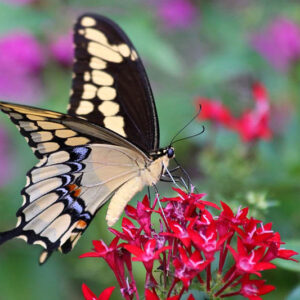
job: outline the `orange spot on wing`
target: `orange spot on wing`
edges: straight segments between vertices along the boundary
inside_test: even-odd
[[[74,197],[78,197],[80,195],[81,191],[81,189],[79,188],[77,189],[73,192]]]
[[[70,192],[76,189],[77,188],[79,187],[75,184],[69,184],[67,187]]]
[[[87,223],[85,221],[81,220],[80,219],[77,223],[77,224],[76,228],[80,229],[84,229],[87,225]]]

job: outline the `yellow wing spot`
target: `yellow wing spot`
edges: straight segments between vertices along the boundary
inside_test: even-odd
[[[116,90],[114,88],[110,87],[103,87],[99,88],[97,95],[100,98],[98,99],[105,100],[111,100],[115,99],[116,95]]]
[[[131,53],[130,49],[127,44],[120,44],[118,47],[118,49],[122,56],[126,57],[130,56],[130,51]]]
[[[16,113],[21,113],[41,116],[55,118],[60,118],[61,114],[59,113],[54,112],[50,111],[45,111],[33,108],[27,108],[20,106],[12,104],[3,104],[3,103],[0,105],[2,110],[6,109],[7,107],[7,111],[11,111],[12,108]]]
[[[88,44],[87,51],[92,55],[98,57],[107,61],[115,63],[119,63],[123,61],[123,59],[121,55],[117,52],[114,51],[107,47],[102,45],[95,42],[91,42]]]
[[[26,131],[30,131],[37,130],[38,128],[33,122],[21,121],[19,123],[20,127],[24,129]]]
[[[94,106],[91,102],[87,101],[81,101],[79,104],[78,108],[76,110],[76,114],[79,115],[86,115],[90,113],[94,110]]]
[[[89,72],[85,72],[84,75],[84,81],[90,81],[91,77],[91,76]]]
[[[26,197],[23,195],[22,198],[23,198],[22,205],[23,207],[27,201]]]
[[[59,149],[60,147],[58,143],[52,142],[47,142],[45,143],[39,143],[37,147],[37,149],[40,153],[44,154],[42,153],[47,153],[55,151]]]
[[[37,123],[39,127],[41,127],[43,129],[47,130],[62,129],[66,127],[61,124],[53,122],[43,121],[38,121]]]
[[[95,86],[91,84],[84,84],[83,88],[83,92],[82,97],[84,99],[93,99],[96,95],[97,90],[96,86]]]
[[[105,101],[100,105],[98,106],[98,110],[105,116],[114,116],[118,113],[120,108],[119,104],[116,103],[112,101]]]
[[[47,251],[43,251],[39,258],[39,263],[42,264],[45,262],[48,257],[48,255],[49,255]]]
[[[1,110],[3,110],[5,112],[9,112],[12,110],[4,105],[7,105],[2,103],[1,104]]]
[[[49,165],[61,163],[65,162],[70,160],[70,154],[66,151],[60,151],[55,153],[54,153],[49,156],[48,159],[47,165]]]
[[[21,216],[20,218],[19,216],[17,219],[16,227],[17,227],[21,224],[22,220]]]
[[[15,237],[23,240],[26,242],[28,241],[28,240],[27,236],[23,235],[22,235]]]
[[[66,145],[71,146],[85,145],[86,144],[89,142],[90,142],[90,140],[84,137],[70,137],[72,138],[68,138],[65,142]]]
[[[28,176],[26,176],[26,182],[25,187],[29,186],[30,182],[31,184],[30,177]]]
[[[107,38],[101,31],[91,28],[87,28],[85,31],[85,38],[86,38],[93,41],[103,44],[107,46],[111,46],[110,45],[107,39]]]
[[[96,20],[90,17],[83,17],[81,21],[81,25],[87,27],[95,26],[96,24]]]
[[[47,248],[46,243],[40,240],[35,241],[33,244],[35,245],[39,245],[43,247],[43,248]]]
[[[56,136],[62,138],[66,138],[75,136],[77,133],[75,131],[66,129],[64,130],[56,130],[55,133]]]
[[[78,32],[80,35],[84,35],[85,31],[84,29],[79,29]]]
[[[126,137],[126,132],[125,134],[124,127],[125,123],[124,122],[124,118],[120,116],[112,116],[110,117],[105,117],[103,121],[106,128],[107,128],[115,132],[124,137]]]
[[[110,86],[108,85],[113,85],[114,81],[113,77],[109,74],[103,71],[94,70],[93,72],[92,70],[92,78],[93,82],[99,85]]]
[[[47,131],[38,131],[40,132],[35,132],[31,133],[31,138],[32,138],[34,142],[38,143],[52,140],[53,138],[53,134],[51,132]]]
[[[28,119],[35,121],[41,121],[45,120],[45,118],[41,116],[28,114],[26,115]]]
[[[90,62],[89,66],[93,69],[105,69],[107,67],[107,63],[104,61],[98,58],[94,57],[92,57],[90,61]]]
[[[23,116],[17,113],[10,113],[10,116],[13,117],[13,118],[18,120],[23,119]]]
[[[132,50],[131,56],[131,60],[133,61],[137,60],[138,56],[135,50]]]

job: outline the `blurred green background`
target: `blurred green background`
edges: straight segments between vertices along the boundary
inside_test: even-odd
[[[33,105],[62,112],[66,112],[71,76],[72,47],[71,42],[71,28],[78,15],[85,12],[94,12],[110,17],[122,27],[132,40],[144,62],[155,96],[160,122],[162,146],[168,145],[173,135],[189,121],[196,112],[195,99],[202,97],[220,100],[236,116],[253,107],[251,86],[254,81],[259,81],[265,85],[270,95],[270,126],[273,136],[267,141],[259,139],[249,142],[243,142],[237,134],[209,121],[203,122],[196,121],[184,131],[184,136],[201,131],[201,124],[206,125],[206,131],[199,137],[176,144],[176,157],[191,175],[194,185],[202,192],[208,193],[207,199],[218,203],[221,199],[236,208],[240,206],[250,206],[251,214],[267,223],[272,221],[274,230],[279,231],[288,248],[300,252],[300,216],[300,100],[300,4],[296,1],[205,0],[201,1],[175,0],[110,0],[61,1],[55,0],[8,0],[0,2],[0,99]],[[105,223],[106,206],[100,212],[72,252],[68,255],[54,254],[44,266],[40,267],[37,262],[41,247],[29,246],[19,239],[11,241],[0,248],[0,300],[21,299],[25,300],[44,299],[83,299],[80,286],[84,281],[98,295],[106,286],[117,285],[112,273],[102,260],[88,259],[79,260],[78,256],[92,249],[92,240],[101,238],[108,242],[113,238]],[[20,191],[24,185],[26,173],[37,161],[15,127],[3,114],[0,120],[0,231],[8,230],[15,225],[15,212],[21,205]],[[281,263],[276,270],[264,272],[269,284],[274,284],[278,289],[263,299],[300,299],[300,268],[298,264]],[[161,194],[168,196],[172,193],[168,185],[162,184],[160,188]],[[141,284],[143,280],[142,267],[135,272],[141,272]],[[116,290],[112,299],[120,299]],[[142,200],[143,192],[135,198]]]

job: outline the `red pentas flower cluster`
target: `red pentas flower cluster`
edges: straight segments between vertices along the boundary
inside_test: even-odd
[[[269,140],[272,136],[272,133],[269,126],[270,116],[270,107],[268,94],[265,88],[262,84],[257,82],[252,86],[252,92],[255,103],[255,105],[253,109],[243,112],[241,116],[237,118],[233,116],[229,109],[219,101],[205,98],[198,98],[196,101],[197,107],[200,103],[202,109],[199,119],[203,120],[211,120],[221,125],[230,130],[237,132],[245,143],[259,139]]]
[[[210,299],[217,299],[241,295],[249,299],[261,299],[261,295],[271,292],[276,287],[266,284],[262,278],[262,271],[277,268],[270,262],[276,258],[292,260],[296,252],[282,248],[282,242],[279,233],[272,231],[272,223],[264,224],[258,220],[248,216],[248,208],[238,209],[237,213],[233,212],[227,204],[221,202],[221,208],[213,203],[203,200],[204,194],[186,193],[179,189],[174,189],[179,196],[171,198],[163,198],[159,201],[164,203],[163,208],[156,209],[157,196],[152,206],[147,196],[135,208],[129,205],[126,209],[127,218],[122,218],[122,232],[109,228],[115,237],[110,244],[106,245],[103,241],[93,241],[94,248],[92,252],[81,255],[80,257],[100,257],[106,261],[114,273],[119,284],[122,296],[126,299],[140,299],[132,266],[132,262],[142,262],[146,271],[144,296],[146,300],[157,300],[161,299],[180,300],[183,294],[189,293],[189,289],[193,284],[193,289],[198,289],[206,293]],[[99,299],[108,299],[114,287],[104,290],[98,299],[87,286],[83,284],[83,292],[86,300]],[[151,220],[155,216],[160,218],[159,228],[155,228]],[[189,300],[194,299],[193,295],[189,295]]]

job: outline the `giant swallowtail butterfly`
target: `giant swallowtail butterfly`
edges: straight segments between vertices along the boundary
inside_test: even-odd
[[[27,183],[21,193],[24,199],[23,205],[17,212],[18,221],[15,229],[0,233],[0,244],[16,237],[24,239],[28,244],[39,244],[45,248],[40,257],[40,263],[44,263],[54,249],[66,253],[72,249],[99,209],[110,199],[106,217],[108,226],[112,226],[118,219],[129,200],[146,185],[150,186],[157,183],[168,165],[169,159],[175,155],[172,147],[159,148],[159,128],[156,110],[150,86],[142,62],[130,40],[116,24],[107,18],[93,14],[85,14],[79,18],[74,27],[75,59],[73,68],[74,72],[69,108],[66,114],[20,105],[0,102],[0,109],[7,114],[23,135],[39,161],[27,174]]]

